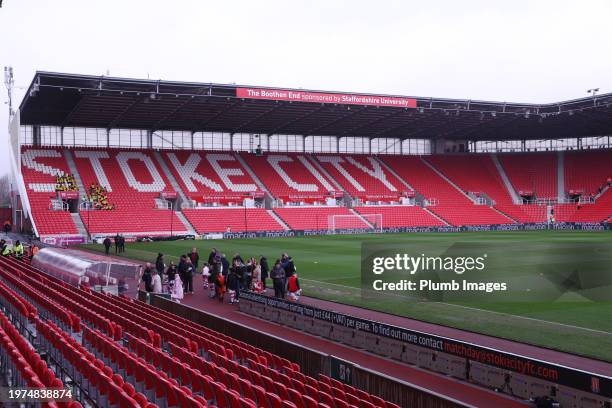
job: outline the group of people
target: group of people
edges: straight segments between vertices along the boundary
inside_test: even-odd
[[[204,289],[209,289],[211,298],[216,298],[222,303],[226,292],[229,297],[229,303],[238,303],[240,290],[249,290],[260,292],[264,290],[265,280],[268,273],[268,265],[267,260],[264,256],[258,261],[254,256],[245,261],[239,254],[235,254],[230,263],[224,254],[213,248],[208,258],[208,262],[203,265],[202,274]]]
[[[5,257],[13,255],[15,258],[22,259],[25,253],[25,248],[23,244],[17,239],[12,247],[9,246],[8,242],[1,238],[0,243],[0,254]],[[31,252],[30,257],[34,255],[38,251],[38,247],[35,246],[31,247]],[[34,252],[34,248],[36,248],[36,252]]]
[[[266,291],[266,280],[271,277],[276,297],[298,301],[301,294],[301,289],[295,264],[291,256],[286,253],[276,260],[271,270],[266,256],[261,256],[259,260],[254,257],[250,257],[245,261],[239,253],[235,254],[230,262],[224,254],[213,248],[201,270],[204,290],[209,291],[209,296],[223,303],[228,294],[230,304],[238,303],[240,299],[240,291],[248,290],[260,293]],[[164,255],[159,253],[154,265],[147,263],[142,274],[145,290],[152,293],[168,293],[174,300],[179,302],[186,295],[193,294],[194,290],[193,285],[194,275],[198,273],[200,257],[195,247],[190,253],[182,255],[177,266],[172,261],[167,266],[164,261]]]
[[[71,174],[66,174],[64,175],[56,175],[56,180],[55,191],[77,191],[76,181],[74,176]]]
[[[91,184],[89,188],[89,195],[88,200],[95,210],[112,210],[116,207],[109,202],[107,191],[105,187],[103,187],[98,184]]]
[[[125,239],[126,238],[121,235],[117,234],[113,239],[112,241],[110,237],[106,237],[103,242],[103,244],[105,248],[105,254],[109,256],[110,249],[114,241],[115,250],[115,254],[125,252]]]
[[[192,248],[192,253],[181,255],[178,265],[171,261],[169,265],[165,265],[163,253],[159,253],[157,257],[154,265],[147,263],[143,271],[142,278],[147,292],[156,293],[169,293],[174,300],[179,301],[183,298],[185,294],[193,294],[193,277],[197,270],[199,260],[199,256],[196,248]]]
[[[286,298],[293,301],[298,301],[302,291],[300,285],[295,264],[291,256],[286,253],[283,253],[281,258],[276,260],[270,275],[272,279],[275,297],[282,298]]]

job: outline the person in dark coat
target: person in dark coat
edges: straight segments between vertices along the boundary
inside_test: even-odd
[[[187,256],[186,260],[185,273],[184,271],[185,279],[184,284],[185,294],[193,294],[193,279],[194,269],[191,260]]]
[[[194,247],[189,255],[194,271],[198,271],[199,254],[197,253],[197,249]]]
[[[292,259],[287,253],[283,253],[281,259],[281,264],[284,270],[286,275],[284,283],[285,290],[285,294],[287,289],[287,284],[290,277],[294,275],[296,271],[295,265]]]
[[[285,271],[283,268],[280,260],[277,260],[272,270],[271,275],[272,280],[275,294],[275,297],[284,298],[285,290],[285,284],[286,278]]]
[[[222,267],[222,272],[223,276],[227,276],[227,275],[229,272],[230,265],[229,262],[226,257],[225,254],[222,254],[220,260]]]
[[[115,255],[116,254],[119,252],[120,244],[120,238],[119,234],[115,234],[117,235],[114,237]]]
[[[163,255],[162,253],[158,253],[155,264],[155,268],[159,274],[161,277],[165,269],[165,267]]]
[[[261,275],[261,279],[264,291],[266,288],[266,281],[269,276],[269,266],[266,257],[262,255],[260,259]]]
[[[177,269],[177,271],[183,283],[183,288],[185,288],[186,271],[187,265],[187,259],[186,255],[181,255]]]
[[[121,253],[125,252],[125,238],[124,236],[120,236],[119,238],[120,244],[120,251]]]
[[[288,278],[292,276],[296,272],[296,268],[292,258],[286,253],[285,252],[282,256],[281,262],[282,266],[286,273],[287,277]]]
[[[145,284],[145,291],[147,292],[151,292],[153,291],[152,280],[152,268],[150,263],[147,263],[142,276],[142,280]]]
[[[105,253],[108,257],[110,249],[112,242],[110,238],[108,237],[106,237],[103,242],[103,244],[105,248]]]
[[[237,267],[231,268],[227,277],[226,284],[227,289],[230,296],[229,304],[231,304],[240,302],[239,301],[240,280],[236,272]],[[234,263],[237,264],[237,262]]]
[[[236,253],[233,258],[232,261],[232,263],[237,260],[241,263],[245,263],[244,262],[242,258],[239,253]]]
[[[210,254],[209,253],[208,262],[209,265],[213,265],[215,261],[215,258],[218,254],[218,252],[216,248],[212,248],[212,250]]]
[[[177,273],[177,269],[176,265],[172,262],[171,261],[166,271],[167,277],[168,277],[168,281],[174,281],[175,277],[175,276]]]
[[[218,280],[219,275],[222,275],[222,267],[219,256],[217,256],[213,259],[213,263],[211,264],[211,268],[209,280],[209,284],[211,285],[211,289],[213,289],[210,294],[211,299],[212,298],[216,297],[218,293],[216,289],[216,283]]]

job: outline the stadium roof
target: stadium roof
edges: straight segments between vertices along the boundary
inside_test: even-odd
[[[20,106],[21,124],[69,127],[82,127],[220,132],[238,133],[348,136],[375,137],[486,140],[553,139],[605,135],[612,134],[612,93],[556,103],[542,104],[514,103],[385,95],[355,94],[219,84],[119,78],[44,72],[37,72]]]

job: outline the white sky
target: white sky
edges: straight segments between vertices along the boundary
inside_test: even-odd
[[[0,13],[0,66],[14,66],[16,87],[27,87],[36,70],[101,75],[109,71],[111,76],[242,84],[328,90],[522,102],[552,102],[586,96],[586,89],[598,86],[602,92],[612,92],[612,0],[572,1],[473,1],[469,0],[409,1],[307,1],[258,1],[58,0],[4,0]],[[7,106],[0,104],[0,175],[8,171],[7,138]],[[16,89],[15,106],[21,102],[25,90]],[[7,101],[3,86],[0,100]]]

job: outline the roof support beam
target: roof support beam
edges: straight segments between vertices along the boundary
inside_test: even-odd
[[[282,125],[278,126],[272,130],[267,133],[268,136],[274,135],[292,125],[300,121],[308,118],[319,113],[325,109],[329,105],[321,104],[319,108],[309,112],[301,116],[291,120]]]
[[[406,127],[414,125],[424,121],[429,118],[429,116],[425,114],[421,114],[422,118],[419,118],[415,120],[395,126],[389,129],[385,129],[374,133],[373,137],[387,137],[388,135]]]
[[[230,133],[235,134],[233,133],[238,133],[243,129],[248,126],[262,119],[269,114],[284,106],[286,106],[281,102],[277,101],[277,102],[274,106],[258,115],[256,117],[244,122],[236,127],[232,129]]]
[[[65,127],[69,124],[73,117],[80,108],[85,102],[89,100],[89,97],[86,95],[81,95],[81,97],[79,100],[65,118],[61,126],[61,127]]]
[[[153,131],[160,129],[161,129],[163,124],[169,119],[192,102],[195,98],[195,96],[191,96],[186,99],[183,103],[178,106],[173,110],[162,118],[152,125],[150,129]]]
[[[136,97],[129,105],[125,107],[125,109],[116,116],[106,127],[109,129],[115,128],[121,119],[143,99],[139,97]]]
[[[407,112],[403,109],[397,109],[397,110],[389,114],[382,117],[377,118],[343,132],[343,135],[356,135],[357,131],[370,127],[376,124],[392,118]]]
[[[204,130],[204,127],[215,121],[217,119],[237,107],[242,105],[242,100],[238,100],[218,112],[210,118],[206,120],[200,122],[191,130],[194,132]]]
[[[302,135],[305,137],[314,134],[314,133],[329,127],[337,123],[347,119],[355,115],[363,112],[367,110],[368,106],[362,106],[361,108],[353,110],[348,113],[341,116],[328,123],[324,124],[308,130],[307,132]]]

